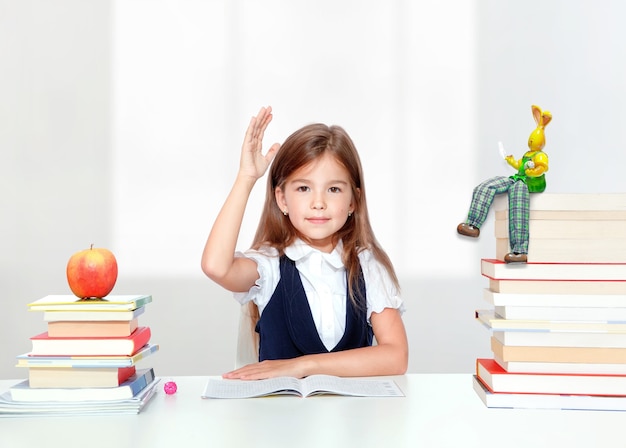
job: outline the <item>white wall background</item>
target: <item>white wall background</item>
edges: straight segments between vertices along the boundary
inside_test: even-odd
[[[621,124],[626,118],[624,21],[626,8],[621,2],[550,1],[504,2],[481,0],[410,1],[168,0],[0,0],[0,208],[0,296],[4,317],[0,329],[0,378],[24,377],[25,371],[14,368],[15,356],[30,349],[29,337],[46,329],[39,313],[28,313],[26,303],[50,293],[69,293],[64,272],[69,255],[94,243],[114,250],[121,270],[114,293],[151,293],[155,297],[142,321],[150,326],[162,350],[149,361],[160,375],[219,374],[233,365],[238,308],[229,294],[202,276],[198,263],[205,238],[237,171],[240,144],[249,118],[262,105],[272,104],[276,117],[265,137],[269,145],[313,120],[343,125],[356,141],[365,168],[371,218],[378,237],[396,264],[407,304],[405,318],[411,346],[410,372],[472,372],[476,357],[489,355],[488,333],[473,320],[473,309],[482,307],[479,259],[495,252],[489,223],[478,242],[457,237],[455,227],[465,216],[473,186],[488,176],[511,172],[497,157],[497,141],[520,156],[534,127],[529,105],[539,104],[555,116],[546,131],[551,167],[548,179],[550,192],[625,192],[626,135]],[[242,230],[241,249],[248,247],[260,212],[264,183],[254,193]]]

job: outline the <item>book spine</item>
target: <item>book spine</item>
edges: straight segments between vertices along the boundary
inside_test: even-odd
[[[137,395],[140,392],[149,384],[155,379],[154,369],[150,367],[150,369],[146,371],[143,375],[139,376],[133,381],[128,385],[131,391],[133,396]]]
[[[146,350],[142,352],[140,352],[130,357],[130,360],[132,364],[136,363],[141,360],[154,353],[159,350],[159,345],[155,344],[150,345],[146,344],[145,343]]]

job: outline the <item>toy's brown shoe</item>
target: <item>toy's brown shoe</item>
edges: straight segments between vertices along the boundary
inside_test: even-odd
[[[480,234],[480,229],[477,227],[470,224],[464,223],[462,223],[457,226],[457,232],[462,235],[474,238],[477,238]]]
[[[519,253],[521,254],[518,254],[513,252],[505,255],[504,259],[505,263],[526,263],[527,261],[527,254]]]

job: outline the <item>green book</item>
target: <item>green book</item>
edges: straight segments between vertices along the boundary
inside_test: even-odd
[[[94,298],[82,299],[73,295],[49,295],[28,304],[29,310],[34,311],[123,311],[134,310],[152,302],[152,295],[109,295],[104,298],[92,299]]]

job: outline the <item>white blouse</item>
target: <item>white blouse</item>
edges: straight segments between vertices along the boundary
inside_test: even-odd
[[[313,248],[301,240],[296,240],[293,244],[285,249],[286,256],[294,261],[300,274],[315,324],[321,339],[328,350],[332,350],[343,336],[345,330],[347,290],[346,270],[340,258],[344,247],[340,241],[331,253],[325,253]],[[379,313],[385,308],[394,308],[404,313],[403,302],[389,275],[385,269],[374,257],[370,251],[366,250],[358,254],[366,286],[367,306],[367,318],[369,323],[372,312]],[[258,306],[260,315],[271,298],[280,279],[280,273],[278,251],[271,247],[264,247],[258,250],[250,249],[244,253],[238,252],[236,256],[250,258],[256,262],[259,278],[248,292],[234,294],[235,299],[242,304],[251,300]]]

